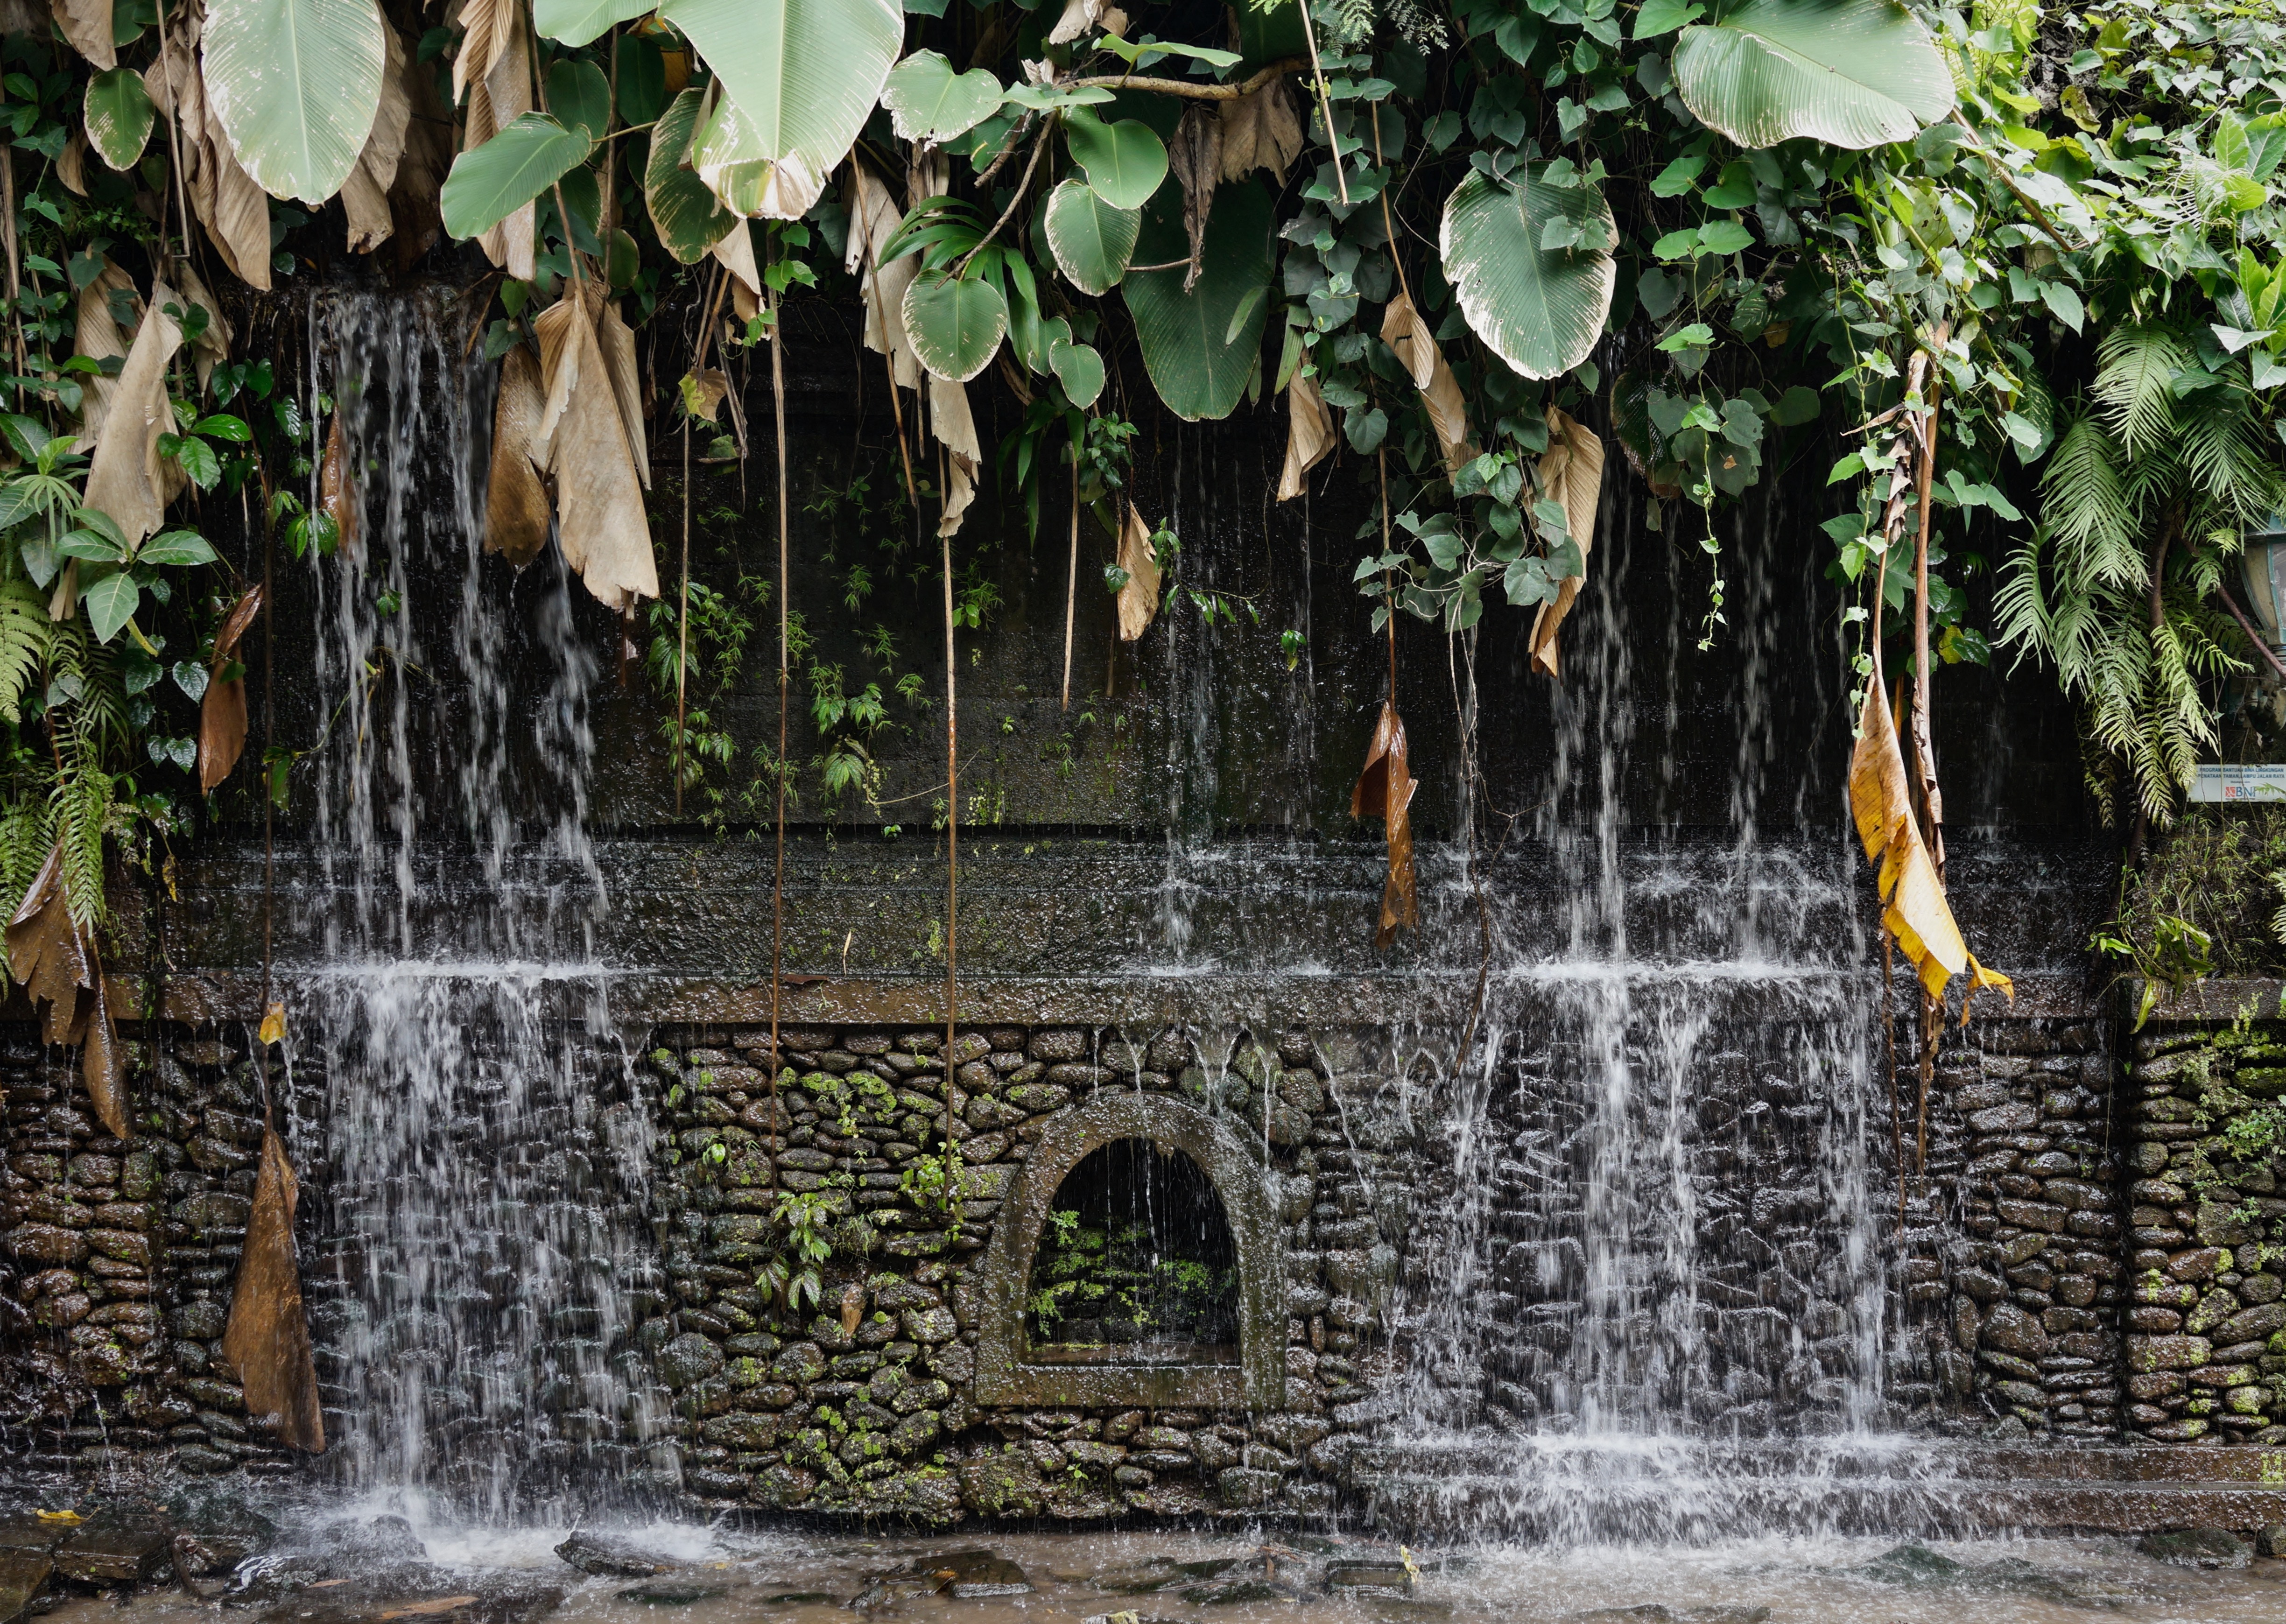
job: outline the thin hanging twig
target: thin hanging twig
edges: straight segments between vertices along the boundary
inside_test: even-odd
[[[1927,374],[1927,406],[1919,419],[1920,462],[1918,471],[1918,524],[1916,546],[1915,674],[1911,721],[1927,841],[1940,891],[1945,883],[1942,799],[1936,778],[1930,733],[1931,658],[1928,634],[1927,555],[1931,524],[1931,499],[1942,380],[1938,354],[1932,350]],[[1921,1037],[1918,1071],[1916,1173],[1926,1171],[1928,1108],[1935,1052],[1942,1030],[1943,1005],[1923,988],[1921,997]],[[1940,351],[1950,329],[1941,323],[1933,336]]]
[[[1313,80],[1320,96],[1340,201],[1345,207],[1350,203],[1342,163],[1337,135],[1333,122],[1329,88],[1325,78],[1314,35],[1310,0],[1297,0],[1297,7],[1302,21]]]
[[[772,927],[770,1068],[767,1085],[770,1107],[772,1159],[771,1187],[776,1187],[776,1166],[781,1130],[778,1091],[781,990],[783,983],[783,899],[785,853],[786,767],[790,674],[789,660],[790,527],[783,352],[783,297],[771,291],[769,335],[777,473],[779,635],[778,664],[778,745],[776,769],[776,838]]]
[[[1906,1172],[1903,1155],[1901,1100],[1897,1085],[1896,1026],[1893,989],[1894,937],[1885,923],[1880,927],[1883,955],[1883,983],[1880,1006],[1885,1045],[1885,1068],[1891,1114],[1893,1159],[1898,1186],[1898,1220],[1900,1239],[1904,1235],[1907,1210]],[[1886,559],[1878,562],[1874,574],[1869,638],[1872,661],[1872,691],[1878,695],[1882,676],[1880,650],[1886,565]],[[1882,708],[1882,724],[1895,727],[1885,703]]]
[[[947,826],[946,1024],[944,1073],[947,1103],[950,1111],[956,1053],[957,1007],[958,840],[958,813],[957,713],[956,616],[950,528],[940,524],[943,592],[945,653],[947,661],[946,728],[948,769]],[[949,492],[949,485],[941,474],[940,490]]]
[[[1063,657],[1062,707],[1067,712],[1069,706],[1076,615],[1076,584],[1079,558],[1079,496],[1081,444],[1079,438],[1075,437],[1072,446],[1072,475],[1069,536],[1069,556]]]

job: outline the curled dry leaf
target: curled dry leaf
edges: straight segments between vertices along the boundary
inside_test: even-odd
[[[473,151],[516,118],[533,109],[524,31],[515,24],[521,9],[513,0],[493,0],[479,19],[487,24],[488,56],[480,77],[472,70],[467,91],[468,103],[462,134],[461,151]],[[516,280],[533,280],[537,212],[536,201],[518,208],[476,239],[490,261]],[[492,20],[504,13],[508,21],[496,25]]]
[[[1376,936],[1376,948],[1388,948],[1400,926],[1418,930],[1419,918],[1408,808],[1418,785],[1410,772],[1405,728],[1392,703],[1384,701],[1370,742],[1366,764],[1353,791],[1352,816],[1357,818],[1381,817],[1386,824],[1387,870]]]
[[[57,1046],[85,1042],[82,1073],[99,1117],[115,1138],[128,1138],[123,1086],[124,1056],[110,1019],[93,940],[73,916],[62,869],[62,841],[58,839],[4,933],[9,969],[42,1015],[42,1041]]]
[[[227,359],[233,331],[217,300],[206,287],[188,258],[177,261],[177,270],[182,284],[182,301],[186,312],[193,304],[205,310],[208,319],[198,337],[192,342],[195,371],[201,390],[206,390],[215,366]]]
[[[259,1042],[264,1045],[284,1043],[287,1034],[285,1009],[282,1002],[273,1001],[267,1007],[257,1034]]]
[[[753,252],[751,232],[742,220],[707,250],[732,277],[731,290],[733,309],[740,321],[751,321],[761,308],[762,280]]]
[[[1180,184],[1184,196],[1183,221],[1190,248],[1183,288],[1186,293],[1192,291],[1201,273],[1203,240],[1215,189],[1223,169],[1223,122],[1218,109],[1206,102],[1194,102],[1183,113],[1168,151],[1168,165]]]
[[[292,1227],[298,1194],[297,1183],[279,1136],[265,1125],[255,1192],[222,1351],[239,1376],[250,1417],[268,1417],[280,1443],[307,1453],[323,1452],[325,1440],[311,1345],[300,1285]]]
[[[358,493],[354,453],[346,433],[343,412],[336,408],[332,417],[319,472],[319,507],[335,528],[336,547],[343,557],[355,558],[360,551],[362,504]]]
[[[115,318],[112,295],[122,291],[130,296],[139,326],[141,302],[128,274],[105,256],[97,276],[77,295],[75,352],[99,360],[126,359],[130,334]],[[117,377],[95,373],[82,376],[81,437],[90,444],[99,438],[118,390]]]
[[[1117,565],[1128,577],[1118,595],[1119,635],[1123,642],[1138,642],[1157,613],[1162,575],[1150,530],[1131,503],[1121,533],[1116,556]]]
[[[370,253],[390,236],[395,226],[389,199],[405,151],[411,109],[404,49],[398,33],[383,18],[386,57],[375,119],[359,154],[338,193],[347,217],[347,247],[351,253]]]
[[[927,375],[929,414],[935,436],[944,445],[946,462],[946,491],[938,534],[946,538],[957,532],[974,499],[977,472],[983,459],[965,384]]]
[[[620,316],[617,301],[603,303],[595,326],[598,347],[638,477],[644,488],[650,487],[649,453],[641,383],[634,335]]]
[[[131,545],[158,530],[169,493],[158,448],[159,437],[177,428],[166,386],[168,367],[181,342],[181,329],[164,308],[177,297],[163,282],[155,282],[136,336],[116,382],[116,389],[91,458],[84,494],[85,503],[110,516]]]
[[[109,71],[117,64],[113,17],[114,0],[51,0],[51,8],[57,28],[77,51],[99,70]]]
[[[1276,500],[1283,501],[1302,494],[1305,491],[1307,472],[1333,451],[1335,440],[1334,424],[1314,378],[1297,367],[1289,383],[1289,435]]]
[[[453,88],[455,103],[469,94],[471,83],[484,79],[493,64],[508,54],[521,38],[519,0],[463,0],[455,20],[464,36],[453,65]]]
[[[847,268],[860,274],[860,291],[864,303],[863,342],[870,350],[890,357],[895,382],[907,389],[918,389],[921,369],[900,318],[903,296],[920,267],[920,256],[908,255],[884,267],[879,264],[879,254],[903,217],[887,186],[861,162],[852,158],[855,199],[847,239]]]
[[[1281,75],[1246,96],[1218,103],[1221,125],[1220,179],[1239,181],[1257,168],[1269,170],[1281,187],[1289,169],[1304,147],[1304,130],[1289,81]]]
[[[1929,998],[1941,1001],[1951,976],[1967,971],[1973,978],[1962,1005],[1964,1022],[1975,989],[1999,987],[2013,999],[2013,986],[2008,978],[1979,965],[1967,951],[1914,815],[1895,719],[1884,702],[1878,640],[1873,648],[1874,666],[1861,708],[1859,734],[1851,759],[1848,792],[1854,820],[1869,860],[1877,865],[1877,891],[1885,906],[1882,921],[1914,969]]]
[[[1067,0],[1063,12],[1047,37],[1047,43],[1053,44],[1068,43],[1076,40],[1100,23],[1109,27],[1105,21],[1106,16],[1119,16],[1118,12],[1108,8],[1107,0]]]
[[[156,106],[174,114],[180,130],[184,183],[193,209],[228,270],[254,288],[271,288],[272,256],[267,195],[239,163],[207,96],[197,53],[203,16],[197,7],[178,5],[168,8],[162,52],[144,78]]]
[[[1447,468],[1455,469],[1478,454],[1470,435],[1464,400],[1450,367],[1407,293],[1402,292],[1387,305],[1380,334],[1421,391]]]
[[[625,609],[634,598],[658,596],[656,564],[639,477],[595,329],[600,296],[584,283],[566,288],[564,296],[535,320],[546,396],[533,443],[532,461],[554,479],[558,535],[565,559],[597,599],[613,609]]]
[[[229,776],[242,754],[248,722],[243,672],[225,681],[223,676],[237,660],[239,644],[262,606],[262,588],[257,585],[240,597],[217,631],[207,688],[202,697],[197,764],[202,793],[209,794]]]
[[[1535,481],[1540,496],[1564,508],[1568,532],[1580,551],[1583,571],[1593,543],[1604,452],[1600,438],[1557,407],[1547,410],[1549,445],[1536,464]],[[1533,666],[1552,678],[1558,674],[1557,632],[1585,580],[1582,573],[1565,577],[1555,600],[1540,604],[1527,641]]]
[[[75,130],[56,161],[57,173],[60,181],[74,195],[84,198],[87,194],[85,181],[85,165],[89,145],[83,131]]]
[[[516,570],[529,565],[545,546],[549,533],[550,503],[542,477],[532,460],[532,442],[543,411],[545,397],[540,365],[528,345],[519,343],[507,352],[502,362],[487,484],[485,550],[503,554]]]
[[[714,422],[730,382],[726,373],[717,368],[707,368],[683,377],[680,387],[686,411],[692,418]]]

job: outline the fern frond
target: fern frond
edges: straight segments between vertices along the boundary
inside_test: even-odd
[[[2105,587],[2141,588],[2148,585],[2148,567],[2140,541],[2141,513],[2122,475],[2127,461],[2120,445],[2092,413],[2082,413],[2071,422],[2059,439],[2040,479],[2045,520],[2056,542],[2055,564],[2061,589],[2072,595]]]
[[[51,641],[51,625],[44,601],[28,581],[18,578],[0,584],[0,718],[16,722],[23,694],[37,676]]]
[[[2105,334],[2099,349],[2099,370],[2091,392],[2103,411],[2109,429],[2131,457],[2164,443],[2176,423],[2176,399],[2171,388],[2174,378],[2189,363],[2189,353],[2181,338],[2170,329],[2154,323],[2117,327]]]

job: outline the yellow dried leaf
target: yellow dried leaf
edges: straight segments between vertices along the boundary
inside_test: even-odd
[[[1388,304],[1379,335],[1421,391],[1447,469],[1454,469],[1478,454],[1470,439],[1464,401],[1454,377],[1424,320],[1419,315],[1407,295],[1401,293]]]
[[[1314,379],[1297,367],[1289,383],[1289,435],[1276,500],[1283,501],[1304,493],[1308,471],[1332,452],[1335,437],[1330,415]]]
[[[1912,812],[1906,774],[1896,729],[1876,681],[1868,684],[1860,718],[1860,735],[1852,753],[1849,788],[1853,819],[1869,859],[1878,866],[1877,891],[1885,906],[1883,920],[1932,998],[1942,999],[1948,980],[1966,968],[1969,958]]]
[[[222,1352],[239,1374],[249,1417],[268,1418],[280,1443],[308,1453],[323,1452],[325,1439],[310,1336],[299,1281],[292,1227],[297,1198],[297,1184],[279,1136],[265,1126],[255,1192]]]
[[[1131,503],[1118,544],[1116,563],[1128,577],[1118,595],[1119,635],[1123,642],[1138,642],[1156,615],[1162,575],[1150,530]]]
[[[282,1002],[272,1002],[267,1009],[258,1032],[259,1042],[264,1045],[282,1044],[288,1037],[285,1011]]]
[[[589,310],[576,287],[533,322],[541,343],[541,369],[547,390],[540,427],[533,437],[533,462],[554,478],[558,539],[567,564],[579,574],[592,595],[612,609],[625,609],[636,598],[658,596],[656,562],[639,479]]]
[[[1534,475],[1541,499],[1556,502],[1565,510],[1567,532],[1579,548],[1583,572],[1593,544],[1605,450],[1597,436],[1557,407],[1547,410],[1549,446],[1538,461]],[[1532,666],[1551,677],[1558,675],[1557,633],[1584,582],[1583,573],[1565,577],[1553,603],[1541,603],[1528,638]]]

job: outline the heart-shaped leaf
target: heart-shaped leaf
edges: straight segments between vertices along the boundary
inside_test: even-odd
[[[89,144],[111,169],[125,172],[138,161],[155,122],[155,110],[139,74],[124,67],[92,76],[88,84],[83,101],[83,117]]]
[[[1184,267],[1130,273],[1122,285],[1148,374],[1160,398],[1180,417],[1192,421],[1226,417],[1241,398],[1257,363],[1268,303],[1255,296],[1252,311],[1233,325],[1248,299],[1270,282],[1273,268],[1271,247],[1272,203],[1258,184],[1249,180],[1217,190],[1204,235],[1202,273],[1189,293],[1183,290]],[[1173,189],[1146,210],[1138,249],[1150,264],[1182,259],[1187,249],[1181,198]]]
[[[1734,0],[1706,24],[1684,28],[1674,53],[1673,70],[1681,97],[1692,114],[1745,148],[1768,147],[1785,138],[1802,137],[1858,150],[1904,139],[1954,110],[1957,97],[1951,74],[1923,25],[1896,0]]]
[[[1131,262],[1142,219],[1140,209],[1114,208],[1086,184],[1068,178],[1052,191],[1044,212],[1044,230],[1051,250],[1061,272],[1085,293],[1100,296],[1117,284]]]
[[[1559,376],[1584,359],[1602,333],[1613,293],[1615,266],[1610,253],[1618,238],[1610,209],[1600,190],[1588,185],[1549,185],[1541,177],[1549,166],[1536,163],[1521,171],[1512,190],[1472,169],[1446,202],[1439,240],[1444,267],[1471,329],[1522,375],[1538,380]],[[1541,247],[1551,220],[1576,225],[1578,247],[1558,250]]]
[[[964,382],[981,373],[995,355],[1008,327],[1008,308],[998,288],[980,278],[957,278],[945,270],[921,272],[905,293],[901,310],[905,328],[916,354],[930,373],[947,381]]]
[[[85,588],[81,598],[99,642],[106,644],[133,615],[139,603],[140,592],[132,578],[123,572],[112,572]]]
[[[1113,208],[1125,209],[1140,209],[1157,190],[1168,169],[1167,148],[1149,126],[1131,118],[1108,124],[1085,108],[1074,108],[1065,114],[1065,133],[1072,156],[1086,170],[1089,185]]]
[[[895,133],[903,139],[942,142],[977,125],[999,108],[1005,90],[994,74],[982,68],[956,74],[950,60],[939,52],[925,50],[905,57],[889,72],[880,103],[890,111]]]
[[[567,127],[583,129],[591,141],[601,140],[608,130],[611,101],[611,85],[602,71],[592,63],[565,59],[551,65],[547,75],[548,107],[549,114]]]
[[[546,114],[528,113],[517,117],[482,145],[457,155],[441,191],[443,224],[454,238],[464,239],[478,235],[538,196],[589,155],[593,144],[583,129],[568,128]]]
[[[1104,364],[1099,352],[1091,346],[1058,340],[1050,343],[1048,358],[1051,367],[1074,406],[1084,409],[1092,406],[1100,396],[1106,379]]]
[[[651,131],[651,145],[644,178],[646,201],[660,242],[681,264],[695,264],[737,224],[737,217],[728,211],[704,182],[684,164],[695,131],[704,92],[693,87],[681,91],[669,105]]]
[[[384,26],[374,0],[214,0],[207,13],[201,51],[206,92],[240,165],[269,193],[319,205],[338,192],[358,162],[379,110],[387,52]]]

